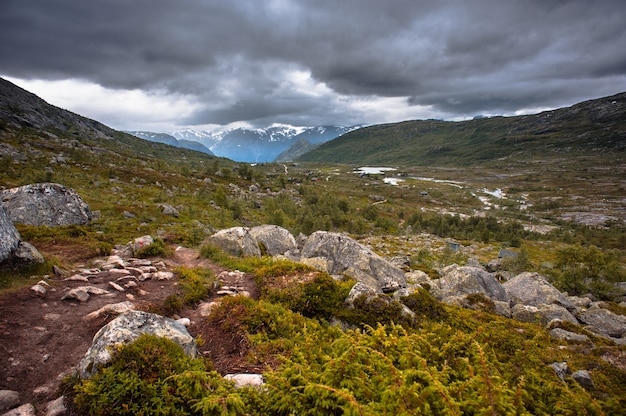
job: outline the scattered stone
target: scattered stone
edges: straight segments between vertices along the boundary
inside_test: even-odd
[[[578,370],[572,374],[572,378],[582,387],[587,390],[593,390],[595,387],[593,381],[589,372],[585,370]]]
[[[209,317],[212,310],[217,304],[217,302],[204,302],[199,305],[197,309],[199,310],[200,316],[205,317]]]
[[[102,295],[111,294],[107,290],[101,289],[97,287],[91,286],[82,286],[70,290],[67,294],[62,297],[62,300],[69,300],[73,299],[77,300],[81,302],[85,302],[89,299],[90,295]]]
[[[9,411],[3,414],[2,416],[36,416],[36,412],[34,407],[32,404],[28,403],[23,405]]]
[[[64,401],[66,397],[62,396],[58,398],[47,403],[46,408],[46,416],[61,416],[65,414],[67,410]]]
[[[172,272],[160,271],[155,273],[154,273],[153,277],[160,281],[163,280],[170,280],[174,278],[174,273]]]
[[[76,368],[79,376],[84,379],[94,374],[103,365],[111,359],[111,347],[124,343],[132,342],[142,334],[151,334],[170,339],[179,344],[188,355],[196,357],[196,345],[193,338],[183,325],[169,318],[141,311],[129,311],[118,317],[100,329],[95,336],[91,346]]]
[[[21,241],[13,254],[13,262],[19,264],[42,264],[46,261],[43,256],[32,244],[22,241]]]
[[[47,293],[47,288],[42,285],[38,283],[34,285],[30,288],[31,292],[37,296],[42,297]]]
[[[225,374],[224,379],[233,381],[236,388],[248,387],[255,387],[259,388],[265,384],[264,380],[263,375],[259,374]]]
[[[17,391],[7,390],[0,390],[0,411],[2,411],[16,407],[20,402],[19,394]]]
[[[171,216],[178,218],[180,214],[178,210],[172,206],[168,204],[163,203],[158,205],[159,208],[163,214]]]
[[[583,334],[579,334],[568,331],[561,328],[555,328],[550,331],[550,335],[554,338],[558,340],[571,342],[582,343],[587,343],[591,341],[588,336]]]
[[[568,362],[555,362],[549,365],[554,369],[554,370],[557,376],[563,381],[565,381],[565,378],[571,374],[571,372],[567,363]]]
[[[101,316],[107,314],[114,314],[118,315],[135,309],[135,305],[129,301],[126,301],[118,303],[112,304],[108,304],[97,310],[90,313],[83,318],[85,320],[92,320],[96,319]]]
[[[119,292],[125,292],[125,288],[114,282],[110,281],[109,283],[108,281],[109,287],[110,285],[113,289],[118,291]]]
[[[185,327],[189,327],[191,324],[191,322],[189,318],[181,318],[176,320],[176,322],[177,322],[185,326]]]

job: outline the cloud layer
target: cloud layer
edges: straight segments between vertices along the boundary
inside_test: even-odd
[[[96,2],[68,0],[5,0],[0,15],[0,74],[23,82],[26,87],[34,85],[57,101],[58,85],[49,82],[73,80],[73,88],[66,88],[67,108],[77,111],[70,102],[84,101],[88,115],[118,128],[140,128],[144,126],[189,125],[229,124],[237,121],[262,126],[276,122],[300,125],[373,123],[432,117],[458,119],[479,114],[508,114],[557,107],[626,90],[626,4],[622,1],[553,0],[497,1],[333,0],[234,0],[229,2],[204,0],[100,0]],[[115,114],[115,102],[123,114]]]

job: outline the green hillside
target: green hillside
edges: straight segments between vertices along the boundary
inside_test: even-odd
[[[503,160],[522,161],[566,156],[570,157],[590,154],[623,156],[626,148],[626,92],[612,96],[585,102],[566,108],[525,116],[482,118],[460,122],[421,120],[373,126],[351,132],[324,144],[300,157],[299,161],[309,161],[356,164],[382,164],[398,166],[471,166]]]

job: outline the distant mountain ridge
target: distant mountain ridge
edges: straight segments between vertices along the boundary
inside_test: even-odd
[[[626,150],[626,92],[611,96],[583,102],[572,106],[531,115],[504,117],[486,117],[460,122],[432,120],[420,120],[371,126],[347,133],[336,139],[322,144],[298,157],[299,161],[351,164],[367,164],[399,166],[468,166],[495,163],[523,162],[584,156],[613,157],[623,155]]]
[[[245,128],[221,129],[209,131],[200,131],[192,129],[184,129],[173,131],[170,136],[180,141],[186,140],[200,142],[218,156],[241,162],[253,162],[258,163],[275,161],[278,156],[300,140],[305,139],[311,143],[322,143],[333,139],[341,135],[354,130],[362,126],[324,126],[302,127],[280,124],[275,124],[266,128],[247,129]]]
[[[163,133],[156,133],[144,131],[124,131],[127,133],[146,140],[166,144],[173,146],[199,151],[211,155],[215,155],[212,151],[200,142],[192,140],[177,139],[169,134]]]

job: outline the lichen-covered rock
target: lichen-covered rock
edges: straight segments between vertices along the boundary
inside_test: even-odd
[[[12,255],[18,247],[22,238],[14,225],[7,211],[2,203],[0,201],[0,264],[10,259]]]
[[[558,340],[581,343],[587,343],[591,341],[588,336],[583,334],[579,334],[568,331],[561,328],[555,328],[550,331],[550,336]]]
[[[452,296],[456,296],[472,294],[482,294],[495,301],[508,302],[509,298],[505,290],[495,277],[481,268],[466,266],[460,266],[453,264],[440,270],[441,277],[438,281],[439,287],[432,290],[431,293],[437,298],[441,300]]]
[[[406,286],[406,281],[402,270],[394,266],[368,248],[343,234],[323,231],[317,231],[308,238],[302,249],[302,258],[322,258],[327,259],[325,271],[331,274],[346,274],[367,285],[387,292],[391,292]]]
[[[545,325],[555,319],[557,319],[570,322],[574,324],[578,324],[577,319],[566,309],[560,305],[552,304],[542,304],[537,306],[517,304],[511,308],[511,314],[512,318],[522,322],[536,323]]]
[[[603,333],[615,338],[620,338],[626,335],[626,316],[616,314],[606,309],[600,308],[591,308],[579,314],[578,317],[580,321],[598,330]]]
[[[249,228],[243,227],[235,227],[227,229],[221,230],[210,236],[204,242],[216,246],[228,253],[237,256],[253,256],[260,257],[261,253],[259,248],[257,242],[251,234]]]
[[[13,222],[38,226],[52,226],[81,225],[88,224],[92,218],[92,213],[88,206],[76,192],[57,183],[39,183],[6,190],[2,192],[1,197],[10,217]]]
[[[267,255],[274,256],[282,254],[297,249],[296,241],[293,235],[287,230],[281,227],[274,225],[262,225],[251,228],[249,232],[259,245],[262,245]]]
[[[13,254],[12,262],[18,265],[43,264],[45,261],[43,255],[31,244],[23,241],[22,240]]]
[[[135,341],[141,334],[149,334],[170,339],[180,345],[186,353],[192,357],[196,356],[196,345],[193,338],[183,325],[169,318],[154,314],[141,311],[128,311],[100,329],[95,335],[91,346],[76,368],[80,378],[88,378],[97,372],[99,368],[108,362],[112,357],[111,353],[114,346]]]
[[[564,307],[570,311],[574,311],[577,307],[566,296],[548,282],[544,277],[537,273],[524,272],[504,283],[502,285],[511,298],[511,301],[515,304],[520,304],[536,306],[544,304],[556,304]]]

